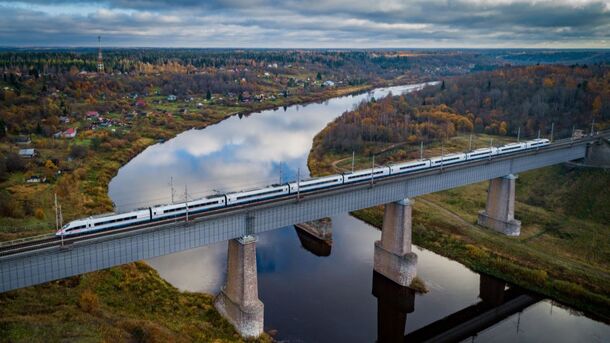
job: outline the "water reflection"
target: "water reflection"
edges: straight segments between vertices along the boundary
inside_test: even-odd
[[[380,89],[364,94],[337,98],[321,103],[291,106],[283,110],[269,110],[243,117],[235,116],[202,130],[187,131],[164,143],[151,146],[118,171],[118,175],[110,182],[109,193],[118,210],[123,211],[156,203],[166,203],[171,201],[170,177],[174,179],[175,199],[184,199],[184,189],[187,184],[189,197],[194,198],[213,193],[231,191],[293,179],[299,167],[303,177],[309,176],[306,162],[313,138],[327,123],[360,102],[373,96],[379,98],[391,92],[395,94],[415,89],[421,85],[413,85]]]
[[[378,337],[378,314],[382,319],[379,326],[380,336],[389,327],[388,335],[408,334],[481,301],[478,296],[491,303],[503,300],[496,291],[482,289],[479,276],[460,264],[426,250],[414,247],[414,251],[418,256],[418,273],[431,291],[425,295],[404,295],[403,307],[396,307],[386,302],[380,305],[371,291],[374,242],[380,238],[381,232],[347,215],[333,216],[333,244],[328,256],[322,258],[301,247],[307,244],[300,240],[292,226],[259,235],[257,245],[259,295],[265,306],[265,330],[278,329],[278,339],[293,342],[374,342]],[[143,205],[142,199],[160,203],[170,200],[169,178],[173,175],[175,190],[183,190],[186,182],[193,197],[207,193],[213,188],[222,191],[279,180],[281,170],[283,179],[293,177],[298,167],[306,175],[306,160],[313,136],[331,120],[370,95],[336,98],[323,104],[287,107],[286,111],[267,111],[247,117],[234,117],[200,131],[190,130],[165,143],[152,146],[121,169],[110,185],[110,195],[120,209],[129,209]],[[557,330],[553,337],[557,342],[579,337],[582,342],[610,336],[608,326],[574,315],[563,309],[554,309],[550,316],[547,301],[526,309],[522,314],[512,316],[476,336],[476,341],[546,341],[548,331]],[[227,242],[216,244],[153,259],[148,262],[168,281],[183,290],[217,293],[225,277]],[[386,89],[374,93],[375,98],[387,93]],[[395,93],[408,87],[392,89]],[[414,311],[408,312],[412,303]]]

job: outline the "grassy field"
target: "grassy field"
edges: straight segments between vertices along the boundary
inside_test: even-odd
[[[127,265],[16,291],[0,294],[0,342],[7,342],[127,342],[244,342],[229,322],[220,316],[213,306],[213,298],[206,294],[181,292],[162,279],[154,270],[143,263],[133,263]],[[270,342],[271,338],[265,334],[252,342]]]
[[[516,189],[516,218],[522,221],[521,237],[515,238],[508,237],[476,225],[478,211],[485,208],[488,183],[484,182],[415,198],[413,226],[414,243],[455,260],[478,272],[483,272],[546,295],[603,320],[610,321],[610,237],[609,233],[610,213],[610,194],[599,190],[607,189],[610,182],[610,172],[592,169],[578,169],[560,165],[519,174]],[[329,153],[320,160],[315,160],[310,156],[309,165],[313,174],[332,173],[351,168],[351,156]],[[375,158],[382,163],[404,158],[420,156],[417,147],[402,146],[391,149]],[[383,220],[383,206],[353,212],[354,216],[380,228]],[[443,151],[465,151],[469,144],[469,136],[454,137],[443,145]],[[474,140],[476,147],[488,145],[491,137],[479,134]],[[369,167],[372,159],[368,156],[355,159],[357,168]],[[440,147],[435,145],[426,150],[426,156],[440,155]],[[495,142],[507,141],[512,139],[493,137]]]

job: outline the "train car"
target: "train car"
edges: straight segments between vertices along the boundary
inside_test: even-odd
[[[349,183],[367,180],[369,180],[373,178],[377,178],[389,175],[390,173],[390,167],[377,167],[369,169],[362,170],[356,171],[352,173],[347,173],[343,174],[343,183]]]
[[[485,148],[477,149],[473,151],[466,154],[466,159],[469,160],[479,159],[483,158],[487,158],[496,155],[498,152],[498,148],[494,147],[489,147],[491,148]]]
[[[343,175],[334,175],[330,176],[322,177],[299,181],[297,187],[297,182],[289,183],[290,194],[294,194],[298,192],[305,192],[309,191],[333,186],[343,184]]]
[[[523,150],[527,148],[527,147],[526,143],[522,142],[518,143],[512,143],[502,146],[498,148],[498,154],[503,154],[510,153]]]
[[[177,203],[179,204],[159,205],[150,208],[152,220],[156,220],[181,216],[186,213],[186,203]]]
[[[442,156],[430,158],[430,166],[432,167],[442,166],[461,162],[466,160],[466,154],[464,153],[452,153],[454,154],[449,154]]]
[[[266,199],[278,196],[285,195],[289,194],[289,188],[288,183],[284,185],[274,185],[263,188],[246,191],[232,193],[226,194],[226,201],[227,205],[233,205],[251,202],[254,201]]]
[[[530,149],[537,148],[551,144],[549,139],[544,139],[538,138],[538,139],[527,141],[526,144],[527,148]]]
[[[390,165],[390,175],[405,173],[428,168],[430,167],[430,160],[418,160],[416,161],[411,161],[403,163],[396,164]]]
[[[73,221],[63,226],[56,234],[59,236],[71,235],[107,229],[123,227],[145,222],[150,221],[150,209],[141,209],[135,211],[118,214],[107,214]]]
[[[224,207],[226,203],[226,199],[224,195],[217,195],[211,196],[205,198],[199,199],[192,201],[187,202],[189,213],[195,213],[202,212],[208,210],[217,208]]]

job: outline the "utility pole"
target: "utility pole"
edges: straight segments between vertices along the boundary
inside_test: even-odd
[[[491,154],[493,147],[493,138],[491,138],[490,141],[490,151],[489,158],[490,162],[492,158],[492,154]]]
[[[55,213],[56,231],[60,230],[59,229],[59,212],[57,199],[57,195],[55,192],[54,197],[54,205]]]
[[[374,173],[375,159],[375,155],[372,156],[372,160],[371,177],[371,187],[373,187],[374,183]]]
[[[594,134],[594,129],[595,119],[592,120],[591,129],[591,136],[595,135]]]
[[[470,134],[469,141],[469,151],[472,151],[472,134]]]
[[[551,130],[550,141],[553,142],[554,130],[554,122],[552,122]]]
[[[538,133],[538,137],[537,137],[539,140],[540,136],[540,132],[541,132],[539,128]]]
[[[421,141],[420,144],[420,160],[423,160],[423,141]]]
[[[444,161],[444,142],[445,141],[441,140],[441,170],[442,172]]]
[[[300,168],[298,168],[297,171],[297,179],[296,183],[297,191],[297,201],[301,200],[300,199]]]
[[[185,191],[184,198],[185,196],[186,213],[186,222],[188,222],[189,218],[189,214],[188,199],[188,195],[187,186],[185,183]]]
[[[60,228],[63,227],[63,216],[62,211],[61,204],[59,204],[59,224]]]
[[[520,142],[520,126],[518,129],[518,134],[517,141]]]
[[[354,172],[355,160],[355,151],[353,151],[352,154],[352,161],[351,170],[352,174]]]
[[[279,167],[279,184],[282,184],[282,162],[280,162]]]
[[[171,196],[171,203],[174,204],[174,197],[175,193],[173,183],[173,176],[170,176],[170,180]]]

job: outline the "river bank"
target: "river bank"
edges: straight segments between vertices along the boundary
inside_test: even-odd
[[[15,218],[3,217],[0,221],[0,242],[4,241],[54,232],[55,218],[52,196],[56,193],[62,208],[64,223],[80,217],[114,211],[114,205],[108,194],[108,185],[120,168],[151,145],[173,138],[178,134],[190,129],[202,129],[238,114],[245,116],[255,112],[292,105],[324,101],[331,98],[364,92],[377,86],[376,84],[335,88],[307,96],[291,96],[268,103],[254,103],[237,111],[229,107],[218,108],[213,114],[204,117],[186,116],[176,116],[168,120],[159,122],[143,119],[136,121],[130,130],[104,131],[83,131],[71,142],[44,137],[32,136],[32,143],[43,160],[47,160],[49,176],[47,183],[23,183],[30,173],[16,173],[0,185],[4,189],[10,192],[17,201],[28,205],[28,211],[20,211]],[[54,176],[59,169],[51,160],[68,160],[66,167],[69,172]],[[86,149],[85,156],[73,157],[71,149],[74,144]]]
[[[454,260],[477,272],[486,273],[559,301],[606,322],[610,320],[610,292],[608,274],[609,243],[604,215],[591,216],[591,207],[608,212],[608,194],[597,193],[595,200],[587,196],[592,191],[602,189],[610,179],[610,175],[604,171],[571,169],[561,166],[555,166],[521,174],[517,182],[516,217],[522,221],[521,237],[516,238],[506,237],[475,225],[477,212],[485,207],[487,182],[415,198],[413,226],[413,243]],[[347,169],[351,168],[351,155],[328,153],[320,157],[310,156],[308,162],[312,175],[320,175],[339,172],[341,168]],[[383,207],[376,207],[351,213],[356,217],[381,229],[383,218]],[[377,157],[380,164],[386,163],[400,156],[410,156],[417,152],[416,147],[401,147]],[[445,143],[445,151],[462,151],[468,149],[468,138],[458,136]],[[370,164],[370,157],[360,156],[356,158],[356,168],[367,168]],[[440,146],[432,146],[426,152],[426,156],[440,155]],[[489,141],[490,136],[480,135],[475,140],[475,144],[482,145]],[[508,138],[496,137],[494,141],[499,142]],[[316,150],[317,136],[312,151]],[[571,203],[587,204],[576,206]]]
[[[183,292],[172,286],[145,263],[132,263],[126,265],[63,280],[0,294],[1,315],[0,324],[0,341],[22,342],[70,339],[98,341],[102,340],[111,341],[134,339],[152,342],[181,341],[212,341],[217,340],[237,342],[244,341],[227,321],[219,315],[213,305],[213,296],[202,293]],[[90,150],[87,158],[80,161],[72,174],[62,176],[56,184],[44,184],[14,189],[35,198],[51,197],[60,187],[65,221],[88,214],[99,213],[112,210],[114,205],[108,194],[108,185],[120,168],[151,145],[170,139],[180,133],[193,128],[201,129],[236,115],[236,112],[226,111],[200,121],[179,118],[166,126],[147,125],[134,127],[132,140],[110,145],[108,150]],[[10,221],[14,225],[27,223],[28,230],[0,230],[0,239],[5,240],[50,232],[53,226],[43,219],[53,215],[49,213],[41,219],[18,221]],[[329,89],[323,96],[288,98],[282,106],[323,101],[327,99],[368,91],[374,85]],[[265,105],[238,112],[243,115],[277,107],[277,105]],[[91,145],[91,137],[83,134],[81,144]],[[264,333],[257,341],[264,342],[272,340]],[[61,146],[67,155],[68,146]]]

